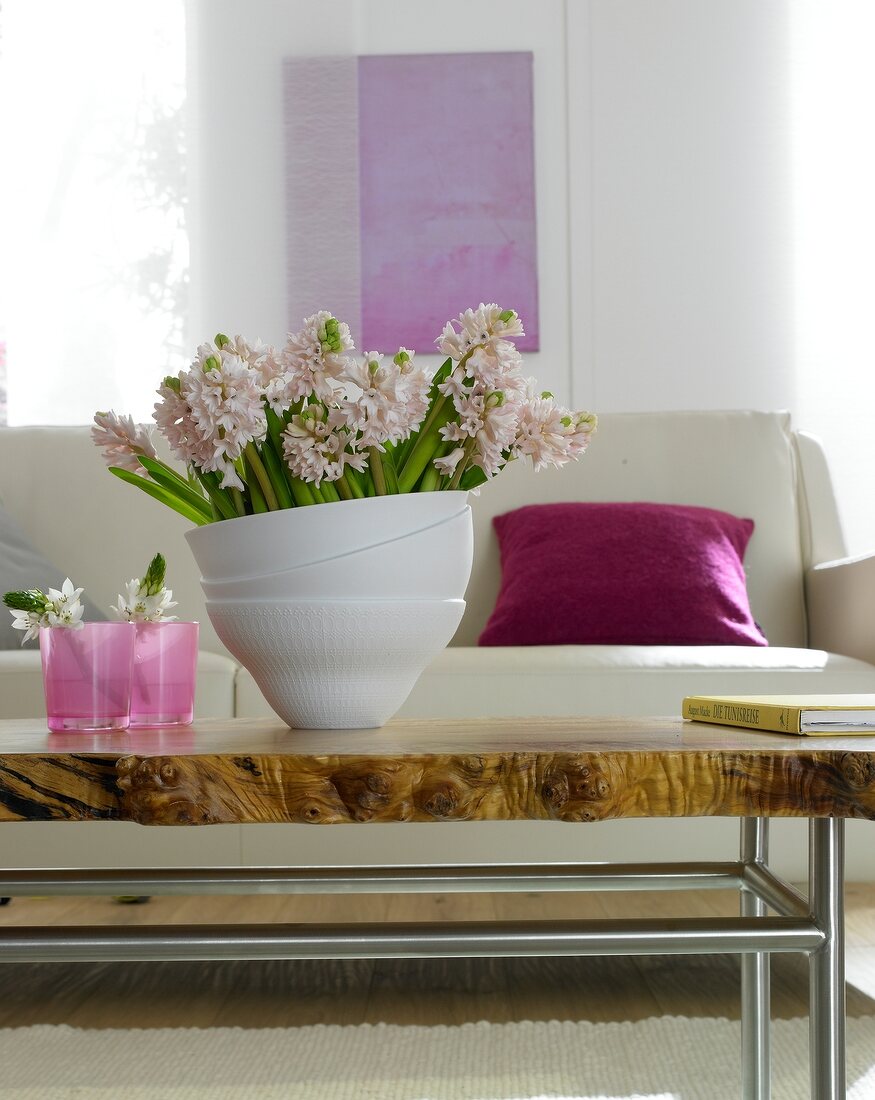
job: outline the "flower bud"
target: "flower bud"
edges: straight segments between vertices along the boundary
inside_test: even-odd
[[[223,348],[230,343],[229,338],[224,334],[220,333],[216,335],[214,342],[219,349]]]

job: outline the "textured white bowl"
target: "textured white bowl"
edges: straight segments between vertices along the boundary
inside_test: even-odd
[[[464,511],[467,506],[467,493],[458,490],[373,497],[305,507],[298,507],[211,523],[187,532],[186,537],[205,581],[217,582],[256,577],[334,558],[394,540],[439,524]]]
[[[349,554],[254,578],[213,581],[202,579],[202,588],[208,600],[264,601],[329,597],[395,599],[462,599],[470,577],[473,552],[473,526],[470,506],[460,513],[424,530]]]
[[[250,671],[268,703],[281,719],[293,728],[375,728],[382,725],[400,708],[426,665],[443,649],[457,629],[466,605],[463,600],[343,600],[274,602],[207,602],[207,611],[220,639],[234,656]]]

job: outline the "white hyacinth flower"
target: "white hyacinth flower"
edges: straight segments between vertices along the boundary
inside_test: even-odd
[[[382,451],[385,443],[396,443],[405,439],[420,426],[428,410],[428,399],[431,382],[428,372],[414,364],[414,352],[401,347],[390,363],[384,363],[384,356],[376,352],[368,352],[358,361],[350,360],[344,377],[361,391],[360,396],[349,404],[350,417],[361,434],[357,445],[361,448],[376,447]]]
[[[347,466],[361,472],[367,467],[368,455],[356,450],[355,432],[349,425],[346,412],[342,409],[324,410],[320,405],[310,405],[301,414],[293,416],[282,436],[284,455],[293,475],[318,486],[324,481],[333,482],[342,477]]]
[[[108,466],[122,468],[138,474],[144,474],[145,470],[139,461],[141,454],[151,458],[157,457],[149,430],[145,425],[135,425],[131,416],[121,416],[112,411],[95,413],[91,433],[93,441],[102,449]]]
[[[550,465],[560,467],[583,454],[597,425],[597,419],[594,414],[586,412],[575,413],[556,404],[551,394],[545,393],[538,396],[531,395],[521,406],[517,437],[513,447],[514,456],[529,456],[536,472]]]
[[[493,353],[499,357],[511,354],[509,341],[524,334],[522,324],[517,314],[512,310],[503,310],[495,303],[486,304],[481,303],[477,310],[467,309],[456,320],[448,321],[436,343],[440,351],[457,362],[461,361],[474,347],[493,348]],[[514,356],[517,349],[513,348]]]
[[[268,387],[268,398],[275,412],[288,407],[295,401],[315,396],[328,403],[336,400],[340,392],[340,383],[350,366],[346,353],[355,349],[348,325],[336,319],[328,311],[320,311],[304,320],[302,330],[289,335],[280,356],[282,372]]]
[[[222,474],[222,488],[234,487],[241,490],[245,487],[234,464],[248,444],[262,440],[267,430],[263,400],[263,389],[260,377],[223,337],[221,347],[208,344],[202,345],[192,369],[180,377],[180,394],[187,404],[194,433],[192,462],[205,472],[215,471]]]

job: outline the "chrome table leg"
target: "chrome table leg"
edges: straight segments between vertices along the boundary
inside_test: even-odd
[[[759,951],[741,956],[741,1026],[742,1094],[744,1100],[769,1100],[771,1080],[770,1069],[770,963],[768,951]],[[746,818],[741,820],[740,856],[742,863],[765,865],[768,857],[768,818]],[[764,917],[768,907],[757,895],[747,889],[742,889],[740,896],[740,916],[745,917]]]
[[[845,981],[843,888],[844,866],[844,820],[827,818],[810,820],[809,896],[814,922],[826,935],[824,944],[810,955],[810,1063],[812,1100],[846,1100],[845,1049]]]

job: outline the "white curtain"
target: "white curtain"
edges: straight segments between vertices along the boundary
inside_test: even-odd
[[[2,0],[2,57],[0,61],[0,240],[0,355],[5,338],[8,423],[88,423],[95,410],[113,408],[149,420],[157,384],[187,359],[188,240],[186,229],[185,84],[185,0],[152,0],[142,4],[113,0]]]

